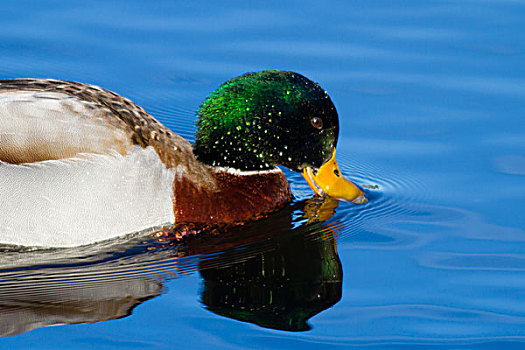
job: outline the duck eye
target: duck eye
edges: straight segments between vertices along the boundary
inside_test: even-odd
[[[322,129],[323,125],[323,122],[321,118],[317,117],[313,117],[310,119],[311,125],[318,129]]]

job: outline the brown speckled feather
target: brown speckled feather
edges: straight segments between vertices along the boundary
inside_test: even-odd
[[[47,79],[13,79],[11,80],[0,80],[0,93],[27,91],[48,92],[62,93],[94,104],[94,108],[107,109],[111,113],[105,113],[105,117],[112,126],[124,129],[132,143],[143,147],[152,146],[163,163],[169,168],[175,168],[187,177],[200,185],[215,188],[213,177],[211,177],[207,167],[195,159],[190,143],[167,128],[150,115],[142,108],[131,101],[111,91],[92,85],[75,82]]]

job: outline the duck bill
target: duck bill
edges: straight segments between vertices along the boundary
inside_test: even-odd
[[[335,158],[335,148],[332,157],[318,169],[308,167],[302,170],[302,174],[313,191],[320,196],[330,196],[341,200],[350,201],[354,203],[365,203],[367,200],[362,190],[357,186],[342,176]]]

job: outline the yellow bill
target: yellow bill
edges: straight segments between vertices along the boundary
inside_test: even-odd
[[[327,195],[341,200],[350,201],[354,203],[366,203],[367,201],[362,190],[357,186],[342,176],[335,158],[335,148],[332,157],[316,171],[312,168],[308,167],[302,170],[302,174],[314,192],[321,196]]]

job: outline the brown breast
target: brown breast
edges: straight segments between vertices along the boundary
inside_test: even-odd
[[[177,177],[174,182],[173,192],[174,196],[174,202],[175,224],[215,225],[220,224],[232,224],[255,220],[278,210],[291,201],[291,192],[285,175],[280,171],[274,171],[262,173],[244,174],[238,174],[217,170],[210,170],[215,179],[218,189],[213,191],[203,187],[196,187],[194,183],[183,177]]]

